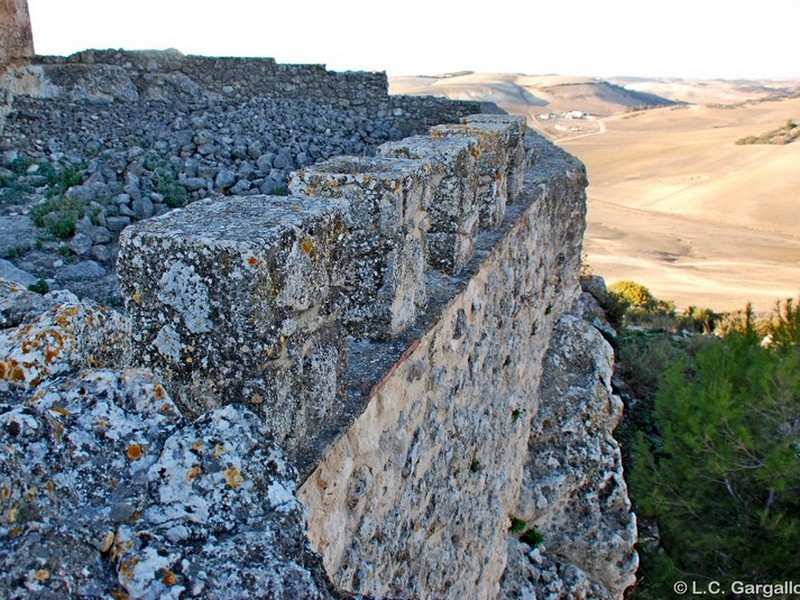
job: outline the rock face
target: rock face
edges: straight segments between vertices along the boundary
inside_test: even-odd
[[[618,597],[633,580],[635,530],[612,432],[621,404],[609,393],[610,353],[598,332],[568,313],[577,298],[587,179],[582,165],[508,116],[475,117],[378,150],[380,157],[322,159],[338,144],[317,145],[325,137],[359,154],[407,126],[409,132],[444,113],[402,120],[406,106],[370,90],[380,77],[324,76],[315,67],[295,68],[296,89],[315,89],[286,104],[258,96],[246,74],[288,73],[270,61],[200,59],[173,53],[86,53],[72,59],[40,61],[40,96],[52,95],[62,113],[49,113],[42,98],[15,99],[6,137],[0,172],[3,207],[20,227],[40,222],[70,239],[31,241],[0,227],[0,239],[16,266],[35,274],[48,259],[60,269],[52,282],[105,287],[116,254],[126,315],[60,291],[40,295],[12,283],[0,283],[0,592],[3,597],[257,597],[320,598],[354,594],[383,597]],[[301,120],[303,107],[316,115],[299,136],[292,123],[250,136],[268,108],[280,105]],[[77,173],[68,166],[83,147],[92,157],[90,169]],[[43,131],[48,118],[76,126],[67,136]],[[292,196],[280,196],[277,184],[291,180]],[[345,130],[349,138],[327,126],[342,117]],[[143,147],[126,143],[161,131]],[[27,200],[55,192],[33,210]],[[146,121],[167,114],[167,126]],[[587,301],[582,314],[599,318]]]
[[[153,373],[141,369],[87,370],[98,358],[90,341],[109,343],[107,363],[117,368],[124,345],[108,340],[110,330],[127,335],[125,319],[61,293],[43,297],[4,283],[1,305],[3,321],[3,353],[13,357],[22,352],[18,365],[3,371],[4,385],[0,392],[0,592],[4,598],[124,597],[139,598],[218,597],[262,597],[325,598],[331,593],[317,557],[307,548],[304,511],[294,497],[295,472],[260,417],[238,404],[208,412],[194,422],[187,421]],[[60,347],[53,340],[70,340]]]
[[[0,71],[8,63],[12,63],[16,61],[30,59],[34,54],[32,33],[29,13],[27,4],[27,0],[0,0]]]
[[[523,541],[510,541],[509,565],[502,581],[502,595],[509,597],[534,594],[538,598],[573,598],[580,589],[587,598],[621,598],[625,589],[634,584],[638,558],[633,548],[637,539],[636,520],[631,507],[623,474],[619,447],[611,434],[621,417],[623,402],[610,391],[613,352],[598,330],[584,320],[567,313],[556,324],[544,364],[538,411],[534,420],[516,516],[542,536],[542,545],[533,549]]]
[[[364,412],[326,455],[298,492],[309,513],[309,535],[335,585],[363,594],[396,597],[494,597],[500,590],[499,583],[506,564],[509,518],[514,515],[523,475],[523,462],[535,413],[542,362],[556,318],[578,296],[577,278],[585,205],[583,167],[548,144],[528,176],[524,197],[509,205],[498,237],[482,237],[488,245],[475,251],[484,257],[465,286],[449,301],[433,324],[374,391]]]
[[[127,229],[122,236],[119,271],[133,326],[132,341],[133,363],[153,369],[168,381],[168,388],[183,409],[193,416],[230,402],[244,403],[267,419],[277,440],[291,453],[332,416],[343,393],[344,337],[334,308],[344,270],[342,235],[346,228],[339,204],[318,202],[308,198],[255,196],[220,202],[206,200]]]

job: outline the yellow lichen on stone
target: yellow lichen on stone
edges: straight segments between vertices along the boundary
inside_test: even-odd
[[[213,456],[215,459],[219,459],[224,451],[225,447],[223,443],[219,442],[215,445],[214,449]]]
[[[39,582],[44,583],[50,579],[50,573],[48,569],[39,569],[33,574],[33,578]]]
[[[232,466],[225,470],[224,477],[227,485],[232,489],[236,489],[244,480],[239,469],[235,466]]]
[[[309,255],[315,250],[315,244],[313,238],[309,237],[305,237],[300,243],[300,247],[304,254]]]
[[[194,480],[202,471],[202,468],[198,465],[194,465],[186,474],[186,478],[187,482]]]
[[[136,304],[141,306],[142,302],[142,300],[141,293],[137,289],[132,295],[130,300]]]

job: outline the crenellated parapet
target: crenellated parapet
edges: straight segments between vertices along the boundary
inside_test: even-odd
[[[163,377],[172,396],[190,414],[199,414],[229,403],[243,403],[266,419],[278,441],[291,453],[305,454],[325,423],[335,421],[346,394],[347,340],[394,340],[422,319],[434,290],[431,275],[442,270],[456,276],[470,260],[477,235],[477,161],[506,181],[514,147],[509,141],[521,126],[522,118],[510,116],[462,126],[477,136],[417,137],[381,148],[382,158],[337,157],[294,173],[290,180],[291,196],[254,196],[202,201],[129,227],[122,234],[118,269],[126,305],[132,321],[132,363],[150,368]],[[389,158],[392,153],[411,157]]]

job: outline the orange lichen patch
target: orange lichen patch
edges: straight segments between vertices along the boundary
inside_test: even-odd
[[[196,453],[200,453],[200,451],[203,445],[203,440],[201,439],[196,439],[192,445],[192,451]]]
[[[159,408],[159,412],[164,413],[172,412],[171,411],[172,409],[170,405],[165,403]]]
[[[131,518],[135,521],[141,520],[142,518],[142,514],[139,512],[134,512],[131,516]]]
[[[130,599],[129,595],[126,590],[120,589],[116,589],[110,592],[111,595],[114,600],[128,600]]]
[[[255,256],[252,256],[248,258],[248,264],[253,267],[257,265],[258,261]]]
[[[48,480],[45,485],[46,490],[51,493],[55,490],[55,485],[53,481],[52,480]]]
[[[235,489],[242,483],[244,479],[239,469],[234,466],[232,466],[225,470],[224,476],[226,483],[231,489]]]
[[[304,254],[309,255],[315,250],[315,244],[313,239],[309,237],[305,237],[300,243],[300,247]]]
[[[107,426],[107,422],[105,419],[101,418],[97,418],[95,422],[96,426],[101,429],[105,429]]]
[[[175,573],[168,568],[164,573],[162,578],[162,582],[167,586],[172,586],[178,583],[179,579]]]
[[[476,159],[480,157],[481,153],[477,146],[476,146],[471,149],[471,155]]]
[[[48,569],[38,569],[32,576],[33,578],[41,583],[47,582],[50,578],[50,573]]]
[[[25,381],[25,374],[23,369],[18,364],[9,369],[5,378],[10,381],[13,382],[21,383]]]
[[[9,499],[11,494],[11,490],[9,486],[4,486],[0,491],[0,498],[5,501]]]
[[[120,565],[119,570],[119,575],[125,578],[125,579],[132,580],[134,576],[134,568],[140,561],[139,557],[134,557],[129,561],[125,562]]]
[[[73,318],[80,312],[80,306],[75,305],[64,307],[62,306],[54,318],[54,322],[59,326],[66,329],[71,325]]]
[[[6,517],[6,521],[9,523],[15,523],[17,520],[18,507],[13,507],[7,512]]]
[[[194,465],[186,474],[186,478],[187,482],[194,480],[202,471],[202,468],[198,465]]]
[[[68,416],[72,413],[67,409],[62,407],[56,406],[52,406],[49,410],[53,412],[57,413],[63,416]]]
[[[141,458],[143,454],[143,450],[140,444],[135,443],[129,445],[126,452],[127,456],[131,461],[135,461]]]
[[[115,489],[117,484],[117,482],[115,478],[111,478],[109,481],[109,486],[111,489]]]
[[[137,289],[132,295],[130,300],[136,304],[141,306],[142,302],[142,298],[141,293]]]
[[[165,391],[164,389],[161,385],[157,384],[154,387],[153,391],[154,397],[157,400],[161,400],[165,395]]]
[[[17,537],[23,534],[25,530],[25,528],[20,526],[17,526],[10,528],[7,533],[8,538],[12,538]]]
[[[223,443],[220,442],[216,444],[215,443],[213,455],[214,459],[219,459],[225,449],[225,447]]]
[[[24,495],[25,500],[31,501],[32,500],[37,496],[37,491],[35,487],[32,487],[28,489]]]

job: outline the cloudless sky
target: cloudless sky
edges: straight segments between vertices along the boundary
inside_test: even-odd
[[[639,0],[484,0],[476,2],[441,0],[28,0],[36,53],[64,55],[88,48],[160,49],[175,48],[184,53],[223,56],[268,56],[285,63],[322,63],[334,70],[385,70],[391,75],[436,74],[461,70],[602,76],[626,75],[719,78],[800,78],[800,0],[670,0],[658,3]]]

